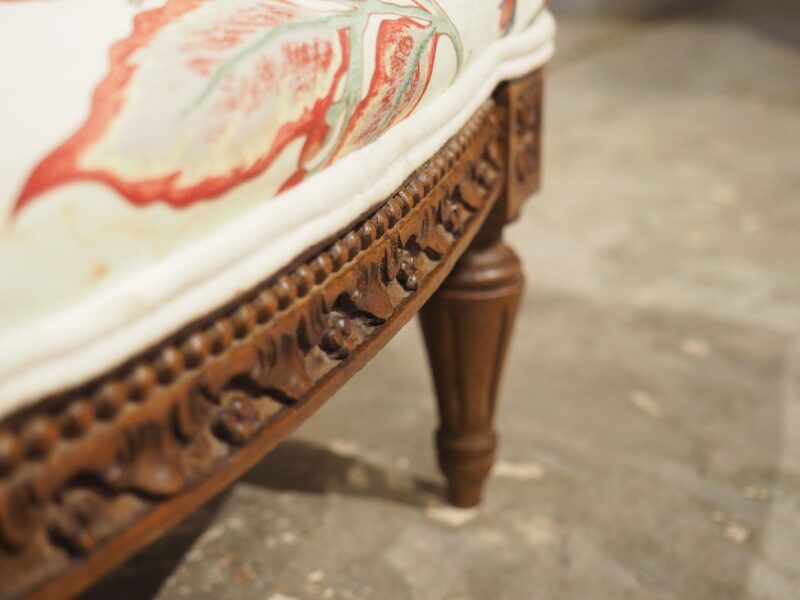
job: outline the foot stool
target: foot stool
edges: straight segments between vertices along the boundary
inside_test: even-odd
[[[519,260],[501,236],[539,182],[543,66],[552,53],[553,21],[542,0],[12,0],[0,6],[0,233],[0,598],[71,598],[158,537],[243,474],[308,418],[419,311],[442,417],[435,442],[452,504],[477,505],[498,444],[492,421],[502,367],[523,285]]]

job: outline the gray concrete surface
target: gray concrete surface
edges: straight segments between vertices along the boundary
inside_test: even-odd
[[[800,2],[681,1],[603,2],[564,0],[552,2],[561,25],[559,55],[550,68],[545,189],[508,235],[525,260],[529,285],[503,389],[501,461],[479,512],[454,511],[441,506],[441,483],[432,455],[433,404],[419,331],[411,326],[293,438],[223,496],[92,591],[84,600],[145,598],[214,600],[361,599],[399,600],[660,599],[800,599],[800,143]]]

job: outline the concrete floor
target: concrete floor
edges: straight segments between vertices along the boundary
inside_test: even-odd
[[[499,421],[502,436],[501,459],[480,512],[454,511],[440,505],[441,483],[432,454],[433,404],[419,331],[408,326],[375,361],[292,438],[234,488],[85,596],[85,600],[142,598],[215,600],[360,599],[398,600],[663,599],[800,599],[800,138],[800,3],[749,1],[552,2],[561,25],[559,53],[550,70],[545,188],[508,235],[525,260],[529,286],[507,372]]]

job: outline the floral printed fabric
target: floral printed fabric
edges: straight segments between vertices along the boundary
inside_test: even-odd
[[[414,111],[426,95],[437,63],[440,44],[448,44],[449,79],[457,77],[468,51],[453,20],[437,0],[167,0],[160,7],[144,9],[132,18],[132,32],[109,47],[110,69],[92,92],[91,106],[83,123],[34,165],[13,203],[13,215],[51,189],[81,180],[92,180],[112,188],[133,206],[161,201],[176,208],[211,200],[270,169],[290,147],[294,157],[273,173],[278,192],[288,189],[345,154],[367,144]],[[496,35],[506,35],[514,25],[516,0],[502,0],[497,7]]]
[[[124,282],[128,276],[157,264],[257,209],[272,205],[279,214],[269,222],[282,233],[334,211],[345,200],[334,184],[326,195],[304,193],[299,184],[367,146],[376,147],[399,123],[408,123],[443,96],[497,43],[515,41],[541,12],[542,0],[0,0],[0,160],[0,279],[12,284],[0,287],[0,333],[79,300],[102,287]],[[362,162],[376,155],[360,154]],[[288,198],[281,192],[301,192]]]
[[[0,415],[25,402],[86,380],[222,305],[369,212],[457,131],[503,78],[519,77],[544,64],[553,52],[554,22],[539,0],[0,0],[0,177],[0,331]]]

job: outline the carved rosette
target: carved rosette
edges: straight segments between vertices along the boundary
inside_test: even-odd
[[[498,110],[493,100],[484,104],[468,124],[375,212],[307,262],[268,281],[213,318],[186,329],[135,360],[82,387],[42,401],[0,423],[0,598],[24,596],[89,558],[122,531],[132,527],[163,502],[190,491],[211,474],[225,468],[259,436],[280,431],[280,424],[308,402],[320,385],[372,341],[433,274],[466,230],[474,231],[503,191],[507,169]]]

